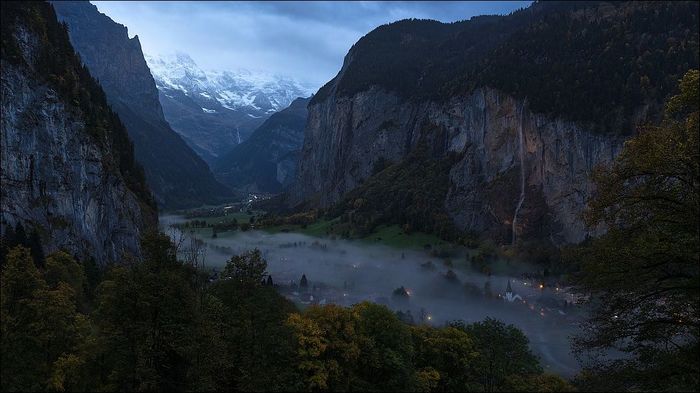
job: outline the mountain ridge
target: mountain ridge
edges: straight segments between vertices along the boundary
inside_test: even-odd
[[[659,120],[663,100],[671,94],[677,80],[696,63],[697,38],[692,28],[698,24],[696,3],[683,1],[668,4],[662,2],[555,1],[533,3],[530,7],[502,16],[479,16],[468,20],[450,23],[418,19],[407,19],[380,26],[359,39],[350,49],[339,74],[320,89],[311,104],[324,100],[332,91],[339,96],[349,97],[376,85],[394,93],[403,100],[445,100],[454,95],[465,95],[477,88],[494,88],[522,99],[528,97],[535,112],[583,123],[599,132],[630,132],[630,126],[645,120]],[[555,35],[565,36],[568,40],[552,40]]]
[[[691,2],[659,3],[560,2],[539,3],[506,16],[482,17],[450,24],[423,20],[405,20],[382,26],[362,37],[348,52],[340,72],[311,99],[297,180],[283,200],[297,208],[320,207],[347,218],[359,231],[367,233],[380,224],[406,224],[408,229],[446,233],[449,221],[462,232],[478,233],[507,244],[519,240],[542,240],[558,244],[581,241],[596,231],[585,228],[579,218],[592,191],[590,175],[596,166],[609,163],[638,125],[660,119],[663,100],[673,92],[676,79],[698,64],[698,9]],[[429,189],[408,184],[433,181],[436,176],[427,170],[422,173],[433,178],[416,179],[405,176],[416,163],[406,162],[413,156],[427,167],[452,157],[448,178]],[[553,110],[542,109],[548,99]],[[564,35],[570,40],[552,39]],[[418,148],[426,153],[416,156]]]
[[[307,108],[310,98],[297,98],[286,108],[271,115],[263,124],[259,126],[247,140],[236,146],[229,152],[220,158],[213,170],[219,180],[235,189],[250,192],[278,193],[291,184],[295,176],[300,150],[303,143],[304,131],[308,113]]]
[[[60,20],[68,24],[70,40],[83,61],[103,87],[110,104],[119,115],[134,143],[137,160],[143,165],[149,185],[153,191],[160,206],[166,209],[172,209],[196,206],[206,203],[220,203],[231,197],[231,192],[216,180],[205,162],[193,152],[176,132],[172,130],[164,116],[159,99],[159,93],[144,58],[138,37],[129,38],[127,28],[98,11],[96,6],[86,1],[63,1],[52,3]]]
[[[189,55],[180,52],[171,55],[161,56],[146,55],[150,69],[160,93],[160,99],[166,117],[173,127],[204,160],[214,167],[221,156],[246,139],[272,114],[289,106],[294,99],[300,96],[309,96],[312,92],[307,86],[290,78],[246,70],[228,71],[210,71],[201,69]]]

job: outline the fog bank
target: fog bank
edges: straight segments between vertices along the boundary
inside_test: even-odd
[[[207,243],[205,265],[220,271],[230,257],[258,247],[268,264],[268,271],[282,294],[300,304],[318,303],[322,304],[333,303],[349,305],[366,300],[384,304],[397,311],[410,312],[415,321],[437,325],[453,320],[478,321],[490,317],[518,326],[530,339],[532,349],[540,357],[544,369],[569,377],[580,369],[570,350],[569,336],[576,332],[582,311],[567,304],[575,299],[562,288],[539,288],[538,282],[530,282],[518,274],[487,276],[469,269],[464,262],[455,260],[455,267],[445,266],[444,261],[423,251],[403,250],[353,241],[317,238],[295,233],[272,234],[260,231],[237,232],[233,234],[219,234],[218,238],[199,237]],[[185,221],[181,216],[161,216],[162,228],[173,237],[181,235],[169,225]],[[308,278],[308,290],[304,291],[297,286],[303,274]],[[392,293],[403,286],[409,296],[397,296]],[[506,300],[506,290],[510,280],[512,303]]]

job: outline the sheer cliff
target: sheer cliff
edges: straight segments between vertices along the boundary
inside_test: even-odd
[[[100,263],[117,262],[126,254],[139,255],[139,234],[157,222],[155,204],[147,187],[142,170],[134,159],[133,147],[119,118],[108,106],[104,93],[74,52],[64,26],[59,23],[51,6],[42,2],[2,2],[2,69],[1,142],[2,230],[19,223],[40,233],[46,253],[62,248],[82,257],[93,257]]]
[[[130,39],[126,27],[117,23],[98,11],[95,6],[86,1],[61,1],[52,3],[60,20],[67,23],[71,42],[90,71],[101,84],[113,109],[118,113],[133,140],[137,159],[144,167],[147,180],[156,197],[158,204],[165,209],[197,206],[206,203],[222,202],[232,195],[228,189],[216,181],[207,165],[166,122],[159,100],[156,85],[147,65],[137,36]]]
[[[505,243],[526,239],[548,239],[555,243],[582,241],[588,234],[580,217],[593,190],[588,176],[595,167],[610,162],[637,125],[658,119],[662,101],[672,92],[674,81],[698,63],[698,8],[689,2],[662,3],[545,2],[506,16],[481,17],[451,24],[411,19],[379,27],[358,41],[350,50],[338,75],[318,91],[309,105],[309,114],[296,182],[287,196],[289,205],[333,208],[334,214],[344,213],[367,228],[389,222],[441,233],[445,216],[459,230],[476,232]],[[416,172],[425,179],[405,178]]]

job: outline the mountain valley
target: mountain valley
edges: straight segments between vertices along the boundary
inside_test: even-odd
[[[0,208],[0,391],[380,391],[443,392],[698,391],[700,387],[700,51],[700,8],[691,1],[355,2],[161,2],[17,1],[1,3]]]

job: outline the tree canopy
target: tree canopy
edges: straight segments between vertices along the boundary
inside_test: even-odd
[[[595,350],[617,350],[628,355],[615,361],[597,361],[587,375],[588,383],[613,383],[615,388],[627,389],[674,390],[697,389],[700,383],[700,364],[696,355],[700,330],[699,308],[700,298],[700,150],[698,70],[691,70],[680,80],[679,93],[668,101],[664,120],[660,125],[643,128],[638,135],[627,142],[622,152],[611,167],[599,169],[593,177],[598,191],[590,202],[586,218],[589,225],[607,228],[606,234],[591,240],[580,248],[575,255],[581,262],[581,272],[578,282],[580,290],[591,295],[593,314],[585,334],[578,338],[577,347],[583,354]],[[596,380],[595,375],[617,374],[616,378],[602,377]]]
[[[302,312],[264,281],[268,264],[257,249],[231,258],[218,281],[205,280],[208,274],[178,259],[174,244],[162,233],[146,233],[142,240],[143,258],[108,267],[92,296],[87,296],[85,266],[62,251],[48,255],[44,267],[35,266],[29,249],[19,245],[8,251],[1,279],[2,355],[0,388],[4,391],[193,391],[455,391],[544,390],[571,386],[561,378],[543,374],[537,358],[530,353],[526,337],[515,327],[491,320],[474,324],[455,322],[451,326],[435,327],[406,323],[385,306],[364,302],[347,308],[336,305],[312,306]]]

